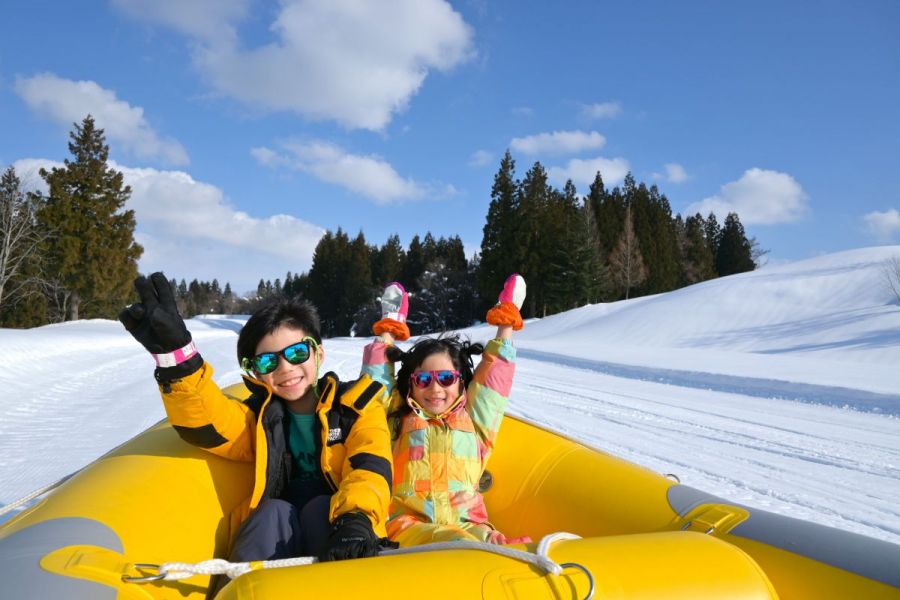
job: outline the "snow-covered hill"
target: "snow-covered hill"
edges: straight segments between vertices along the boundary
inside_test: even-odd
[[[897,246],[848,251],[708,282],[663,295],[583,308],[528,323],[516,338],[521,356],[510,411],[656,470],[679,475],[682,482],[743,503],[900,543],[900,344],[900,306],[881,281],[884,260],[900,253]],[[152,377],[152,361],[115,321],[80,321],[25,331],[0,330],[0,358],[7,367],[0,375],[5,393],[0,401],[0,504],[9,502],[80,467],[165,416]],[[202,354],[215,366],[221,384],[238,380],[234,343],[243,318],[203,317],[188,321]],[[356,376],[365,339],[328,339],[326,368],[346,377]],[[491,330],[483,326],[465,330],[472,338],[487,339]]]

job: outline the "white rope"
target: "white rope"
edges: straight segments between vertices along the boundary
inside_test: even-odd
[[[65,476],[56,482],[43,487],[15,501],[0,508],[0,516],[4,515],[29,502],[32,500],[41,496],[61,485],[77,473],[77,471]]]
[[[535,553],[482,542],[468,541],[441,542],[412,547],[382,551],[379,555],[396,555],[448,550],[475,550],[489,552],[531,564],[548,574],[560,575],[564,569],[549,557],[550,546],[557,541],[562,540],[581,539],[576,535],[564,532],[558,532],[545,536],[539,543]],[[147,579],[173,581],[187,578],[196,575],[212,575],[223,574],[232,579],[255,570],[290,567],[317,563],[318,559],[314,557],[299,557],[289,559],[233,563],[223,559],[212,559],[197,563],[170,562],[158,566],[152,565],[141,565],[141,567],[157,568],[159,575]],[[124,578],[128,580],[138,580],[141,578]]]
[[[308,565],[319,561],[314,557],[297,557],[288,559],[233,563],[223,559],[213,559],[194,564],[177,562],[165,563],[160,566],[160,574],[165,574],[162,580],[173,581],[188,578],[194,575],[210,575],[223,574],[233,579],[254,570],[279,568]]]

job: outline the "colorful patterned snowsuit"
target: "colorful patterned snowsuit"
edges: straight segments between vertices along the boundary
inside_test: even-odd
[[[479,481],[490,455],[506,407],[515,369],[515,349],[509,340],[496,339],[488,343],[467,391],[467,400],[443,419],[426,419],[412,412],[391,424],[393,437],[394,483],[387,533],[390,538],[405,547],[437,541],[470,540],[504,542],[505,538],[489,522],[483,498],[478,491]],[[389,415],[406,402],[395,388],[394,365],[385,358],[386,344],[377,339],[364,350],[363,371],[391,391],[390,406],[386,407]]]

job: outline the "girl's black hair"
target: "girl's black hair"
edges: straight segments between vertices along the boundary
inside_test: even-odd
[[[395,346],[389,347],[386,353],[388,359],[394,362],[401,361],[401,366],[396,376],[397,390],[403,400],[409,397],[412,373],[431,355],[444,353],[448,354],[455,369],[461,373],[460,387],[460,393],[467,388],[474,375],[474,368],[472,356],[482,354],[484,347],[479,343],[473,343],[455,334],[434,338],[425,338],[420,340],[405,353]],[[396,411],[390,414],[389,418],[400,418],[412,411],[405,400]]]
[[[282,298],[271,300],[254,312],[240,331],[237,346],[238,364],[242,363],[243,359],[251,359],[255,357],[257,345],[264,336],[271,333],[280,326],[285,326],[296,329],[300,329],[315,340],[317,344],[321,345],[321,333],[319,317],[316,308],[310,303],[297,297],[292,298]]]

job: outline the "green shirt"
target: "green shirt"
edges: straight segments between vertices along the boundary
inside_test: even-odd
[[[293,476],[303,482],[309,482],[320,478],[320,470],[317,460],[315,437],[316,414],[297,414],[287,411],[290,416],[290,422],[288,442],[290,451],[294,458],[299,469]]]

